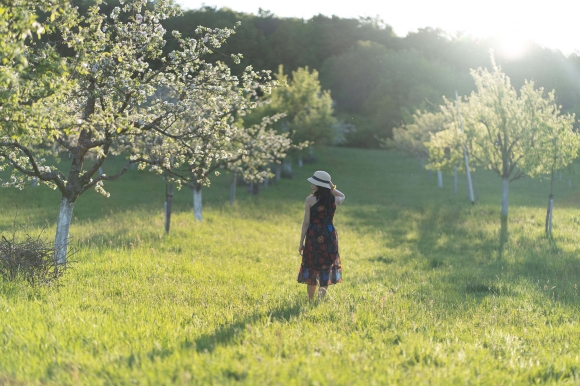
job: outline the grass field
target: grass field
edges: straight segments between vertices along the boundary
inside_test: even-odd
[[[580,384],[580,265],[578,240],[580,188],[569,189],[566,178],[556,183],[553,239],[543,235],[548,182],[526,179],[511,184],[509,238],[500,252],[501,179],[485,172],[475,172],[480,199],[473,208],[468,201],[463,175],[455,196],[450,175],[441,190],[416,161],[385,151],[330,148],[319,151],[317,163],[295,169],[295,177],[263,189],[259,196],[250,196],[240,187],[235,205],[229,206],[229,176],[221,175],[204,193],[204,223],[193,220],[191,190],[185,188],[176,194],[170,236],[163,233],[164,183],[159,176],[132,170],[125,178],[107,185],[112,197],[104,198],[91,191],[77,201],[71,234],[75,260],[58,287],[31,288],[23,283],[0,283],[0,385],[84,385],[237,384],[258,385],[509,384]],[[325,302],[308,304],[305,286],[295,283],[300,260],[297,253],[304,200],[310,189],[305,179],[315,170],[327,170],[347,198],[335,216],[343,265],[344,282],[331,288]],[[18,207],[17,221],[37,232],[48,222],[47,235],[53,236],[60,195],[42,187],[20,191],[0,189],[0,233],[9,234]],[[572,181],[580,187],[580,176]]]

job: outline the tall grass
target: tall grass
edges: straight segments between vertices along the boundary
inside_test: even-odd
[[[191,191],[185,188],[176,194],[170,235],[163,233],[164,182],[157,176],[135,171],[108,186],[112,196],[107,199],[89,191],[76,205],[71,235],[76,254],[60,286],[32,288],[22,283],[0,283],[0,384],[282,384],[295,385],[466,384],[579,383],[579,275],[577,228],[580,223],[580,190],[567,188],[567,182],[557,182],[553,239],[543,235],[548,182],[525,179],[511,185],[509,237],[500,249],[500,222],[501,179],[491,174],[476,172],[480,201],[472,208],[463,181],[456,196],[448,175],[441,190],[416,161],[383,151],[331,148],[320,151],[318,163],[295,169],[295,177],[263,189],[259,196],[250,196],[240,188],[236,204],[228,205],[229,177],[222,174],[204,194],[204,223],[193,221]],[[310,189],[306,179],[315,170],[327,170],[347,197],[336,216],[345,282],[332,287],[325,302],[308,303],[305,286],[295,283],[300,260],[297,252],[304,200]],[[53,235],[59,195],[42,187],[20,191],[0,190],[0,234],[9,232],[18,207],[17,221],[27,223],[33,232],[48,225],[47,234]]]

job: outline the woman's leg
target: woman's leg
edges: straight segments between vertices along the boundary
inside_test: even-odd
[[[324,298],[327,292],[328,286],[321,286],[318,293],[318,299],[321,300]]]
[[[308,295],[309,301],[312,301],[314,297],[314,295],[316,291],[316,285],[307,285]]]

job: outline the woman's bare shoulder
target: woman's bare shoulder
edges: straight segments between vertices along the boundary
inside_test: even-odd
[[[306,199],[306,203],[310,204],[311,207],[315,202],[316,204],[316,197],[312,195],[309,195]]]

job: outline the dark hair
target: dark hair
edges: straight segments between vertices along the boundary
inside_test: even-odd
[[[332,194],[330,189],[325,187],[317,186],[317,190],[312,194],[316,197],[317,201],[320,201],[320,205],[323,205],[329,212],[332,208],[332,204],[334,203],[334,197]]]

